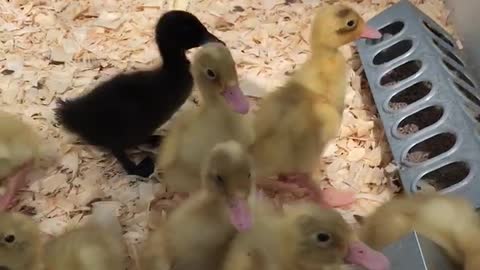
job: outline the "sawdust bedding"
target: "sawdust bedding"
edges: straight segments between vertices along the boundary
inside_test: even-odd
[[[66,227],[76,225],[96,207],[107,207],[118,213],[132,257],[135,257],[135,246],[145,237],[152,198],[164,191],[160,181],[138,181],[126,175],[112,157],[92,147],[84,145],[57,125],[52,114],[56,97],[75,97],[90,90],[100,82],[121,71],[148,68],[161,62],[153,40],[152,29],[161,13],[172,7],[186,9],[199,17],[211,30],[228,44],[237,63],[244,91],[256,100],[282,82],[306,57],[309,50],[307,42],[313,8],[322,2],[318,0],[205,0],[169,2],[162,0],[132,0],[126,1],[104,0],[0,0],[0,93],[1,109],[20,115],[40,133],[45,141],[44,147],[52,162],[34,173],[34,182],[20,194],[20,203],[13,209],[32,215],[40,224],[42,231],[49,235],[61,233]],[[357,191],[357,202],[347,209],[339,209],[348,221],[353,222],[353,214],[367,214],[399,190],[396,169],[366,82],[362,75],[362,66],[353,45],[341,48],[351,67],[348,73],[349,84],[343,123],[338,138],[328,146],[321,163],[323,170],[316,173],[320,185]],[[386,0],[344,1],[362,14],[367,20],[395,2]],[[448,14],[441,0],[413,2],[452,33],[452,28],[447,25]],[[183,107],[195,106],[195,94]]]

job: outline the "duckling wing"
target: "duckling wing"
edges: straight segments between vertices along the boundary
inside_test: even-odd
[[[314,106],[314,113],[319,124],[319,133],[320,135],[318,139],[322,149],[328,142],[330,140],[337,136],[341,123],[342,119],[342,115],[338,111],[336,107],[329,103],[323,102],[315,102],[313,106]]]
[[[178,155],[178,151],[180,147],[181,140],[185,130],[191,122],[195,120],[196,114],[194,110],[188,110],[190,111],[181,112],[177,117],[173,123],[167,135],[162,143],[160,147],[160,152],[158,156],[157,163],[160,169],[164,169],[172,165],[175,161]]]
[[[261,107],[257,113],[254,120],[255,140],[258,141],[262,140],[270,135],[275,132],[277,125],[282,125],[281,121],[287,112],[282,103],[280,97],[280,89],[266,97],[264,101],[262,102]]]

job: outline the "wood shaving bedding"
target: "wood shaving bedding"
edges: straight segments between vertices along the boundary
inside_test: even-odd
[[[75,137],[58,127],[52,111],[57,97],[70,98],[86,93],[99,83],[124,70],[145,69],[161,63],[153,38],[153,28],[160,15],[169,8],[186,8],[195,14],[217,35],[228,44],[237,63],[242,87],[251,97],[260,98],[280,84],[306,59],[309,49],[307,42],[313,10],[322,0],[198,0],[194,1],[138,0],[121,1],[107,0],[13,0],[0,2],[0,94],[0,104],[4,110],[22,115],[24,120],[35,127],[45,141],[44,147],[49,158],[42,168],[32,174],[34,181],[20,196],[21,200],[15,209],[29,214],[39,221],[42,231],[52,236],[60,233],[66,228],[82,222],[92,211],[92,207],[114,209],[118,213],[132,258],[136,258],[136,246],[144,239],[149,221],[151,201],[165,190],[162,184],[156,181],[142,182],[125,175],[119,164],[111,156],[92,147],[79,144]],[[339,137],[328,145],[316,176],[321,187],[331,186],[341,189],[354,189],[358,194],[356,203],[347,209],[339,209],[349,221],[353,222],[353,214],[365,215],[390,198],[398,190],[396,169],[370,94],[357,53],[352,45],[343,47],[342,52],[352,67],[348,72],[349,85],[346,96],[346,108]],[[449,14],[441,0],[413,0],[415,4],[453,34],[451,26],[447,24]],[[344,2],[359,11],[367,20],[397,1],[379,0],[353,0]],[[194,106],[194,98],[190,98],[183,108]]]

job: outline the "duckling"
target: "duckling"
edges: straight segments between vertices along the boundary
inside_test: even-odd
[[[94,217],[87,224],[70,230],[51,240],[45,245],[45,256],[44,261],[46,269],[51,270],[59,270],[63,269],[78,270],[105,270],[126,269],[126,247],[122,238],[121,231],[116,228],[120,225],[112,222],[118,222],[117,217],[109,218],[108,222],[103,221],[99,221],[98,217]]]
[[[174,210],[160,227],[153,231],[147,239],[141,255],[140,263],[143,270],[166,269],[186,270],[190,269],[207,270],[218,269],[225,253],[229,243],[233,238],[237,231],[244,231],[250,228],[252,222],[249,209],[248,199],[254,188],[251,175],[251,161],[247,153],[238,142],[231,140],[215,145],[206,158],[202,170],[202,188],[194,193]]]
[[[190,64],[185,54],[186,50],[200,46],[208,42],[223,42],[207,30],[203,24],[192,14],[184,11],[175,10],[167,12],[160,18],[156,27],[156,40],[163,62],[162,66],[149,71],[139,71],[127,74],[119,74],[112,79],[101,84],[87,94],[72,100],[59,100],[55,112],[58,122],[69,131],[78,135],[86,142],[109,150],[121,164],[128,174],[147,177],[154,172],[154,161],[148,156],[137,165],[127,157],[126,149],[147,143],[158,144],[161,138],[153,136],[153,132],[168,120],[179,108],[191,94],[193,81],[189,70]]]
[[[434,242],[446,251],[453,262],[464,266],[464,269],[480,269],[480,220],[473,206],[466,199],[452,195],[442,195],[437,193],[427,194],[416,194],[395,198],[376,209],[374,213],[366,217],[355,216],[360,224],[358,231],[359,237],[373,248],[380,250],[392,243],[399,240],[413,230]]]
[[[41,243],[40,232],[37,225],[31,218],[19,213],[0,212],[0,269],[5,270],[39,270],[41,266]]]
[[[345,221],[338,212],[332,209],[323,209],[311,203],[295,203],[280,213],[270,206],[265,208],[260,200],[255,202],[254,223],[251,230],[236,236],[232,243],[223,265],[223,270],[238,270],[261,269],[276,270],[289,269],[308,270],[312,269],[321,270],[343,269],[344,264],[354,264],[369,269],[389,269],[389,261],[384,255],[375,251],[356,239],[351,228]]]
[[[40,142],[39,137],[31,127],[12,114],[0,110],[0,211],[6,210],[12,205],[16,192],[26,184],[26,179],[27,175],[33,168],[35,163],[41,152],[39,148]]]
[[[318,163],[324,148],[327,143],[336,136],[342,119],[346,86],[346,62],[338,48],[360,38],[381,38],[381,33],[367,26],[361,17],[352,9],[343,5],[330,5],[318,9],[313,21],[310,40],[311,54],[308,59],[288,80],[283,86],[265,97],[255,118],[255,141],[251,149],[254,157],[259,185],[265,187],[290,190],[295,189],[291,184],[268,180],[269,176],[279,175],[282,180],[287,178],[310,189],[316,201],[332,206],[342,206],[353,202],[353,194],[336,191],[332,189],[322,193],[312,181],[311,174],[314,167]]]
[[[163,170],[163,178],[168,188],[175,192],[185,194],[199,189],[201,185],[200,176],[202,162],[215,144],[229,140],[235,140],[244,146],[248,146],[253,143],[254,138],[252,126],[247,114],[249,110],[249,103],[239,86],[235,63],[230,52],[227,47],[219,43],[211,43],[204,46],[196,53],[192,62],[191,72],[203,99],[203,103],[199,107],[184,113],[179,116],[161,145],[156,166]]]

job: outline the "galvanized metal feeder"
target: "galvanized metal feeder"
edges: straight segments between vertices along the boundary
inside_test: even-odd
[[[477,84],[471,75],[471,69],[466,65],[461,53],[450,35],[429,17],[407,1],[401,1],[373,18],[368,23],[382,32],[383,36],[381,40],[356,42],[366,75],[395,160],[399,166],[399,172],[404,191],[408,194],[419,192],[423,188],[434,188],[441,193],[458,194],[470,200],[476,207],[480,207],[480,134],[479,129],[480,97]],[[391,260],[393,269],[453,269],[450,264],[441,264],[433,267],[434,262],[442,262],[447,260],[434,244],[428,243],[413,233],[384,251]]]
[[[405,192],[414,193],[428,186],[433,187],[442,193],[455,193],[464,196],[480,208],[480,137],[478,116],[480,112],[480,101],[477,85],[462,59],[462,55],[449,35],[435,22],[407,1],[401,1],[369,21],[370,25],[380,30],[384,35],[380,41],[359,41],[357,45],[367,78],[394,157],[400,168],[400,176]]]

